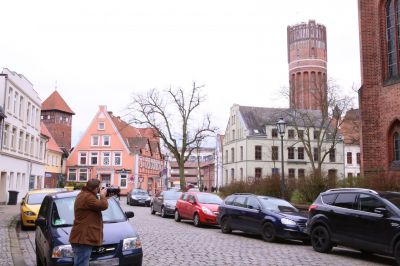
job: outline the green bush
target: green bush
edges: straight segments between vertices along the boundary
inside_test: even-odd
[[[70,181],[66,183],[66,186],[73,187],[74,187],[74,190],[81,190],[83,186],[84,187],[86,184],[86,182],[80,182]]]

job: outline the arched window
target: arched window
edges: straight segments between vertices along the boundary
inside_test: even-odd
[[[397,77],[399,72],[398,70],[399,64],[399,52],[400,44],[398,31],[400,27],[398,18],[400,14],[400,0],[388,0],[386,3],[386,35],[387,49],[388,71],[388,78]]]
[[[393,146],[394,152],[394,159],[395,161],[399,161],[400,159],[400,134],[397,132],[395,132],[394,137],[393,144],[394,142],[394,148]]]

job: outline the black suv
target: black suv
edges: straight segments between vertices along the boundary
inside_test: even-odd
[[[348,246],[362,251],[366,253],[377,253],[395,256],[398,264],[400,264],[400,193],[396,192],[377,192],[369,189],[350,188],[346,189],[332,189],[320,194],[315,201],[309,208],[309,219],[307,223],[307,231],[310,233],[312,246],[315,251],[324,253],[330,252],[333,246],[338,245]]]

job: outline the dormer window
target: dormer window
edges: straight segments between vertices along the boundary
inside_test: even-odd
[[[99,122],[98,125],[98,130],[105,130],[105,123],[103,122]]]

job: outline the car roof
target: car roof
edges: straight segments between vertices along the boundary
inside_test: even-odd
[[[376,195],[380,194],[376,191],[371,189],[361,188],[333,188],[335,189],[330,189],[322,193],[322,194],[336,192],[362,192],[371,193]]]
[[[58,192],[61,190],[57,189],[51,189],[45,188],[47,189],[38,189],[32,190],[27,192],[27,195],[35,194],[39,194],[48,193],[48,194]]]
[[[66,191],[53,193],[49,194],[53,199],[66,198],[72,197],[76,197],[81,191],[79,190],[76,190],[72,191]]]

